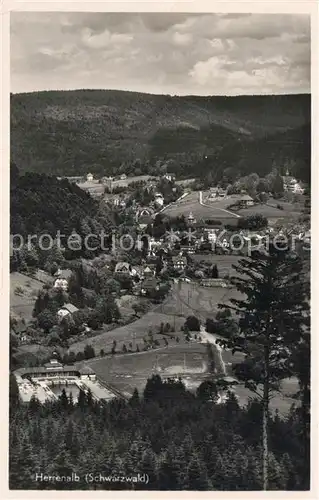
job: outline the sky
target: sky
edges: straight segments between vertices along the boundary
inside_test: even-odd
[[[159,94],[183,95],[188,94],[203,95],[277,94],[310,92],[310,15],[266,14],[212,14],[132,13],[12,12],[10,29],[11,67],[11,93],[45,90],[87,88],[128,90]]]

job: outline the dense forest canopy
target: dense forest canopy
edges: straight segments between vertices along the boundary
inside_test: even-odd
[[[76,185],[68,182],[67,180],[58,180],[53,176],[48,176],[44,174],[30,173],[20,176],[16,175],[16,166],[13,164],[11,168],[11,187],[10,198],[11,234],[18,234],[25,236],[28,234],[40,234],[46,232],[52,236],[54,236],[58,230],[70,235],[73,229],[79,230],[83,219],[96,216],[98,209],[98,204],[90,195]]]
[[[56,175],[81,175],[90,172],[98,176],[120,173],[156,173],[154,166],[158,160],[172,160],[171,168],[177,173],[191,176],[198,172],[198,165],[207,173],[226,168],[236,168],[243,173],[269,173],[274,158],[293,167],[297,173],[309,167],[310,149],[310,95],[212,97],[155,95],[121,91],[93,90],[53,91],[11,95],[11,147],[12,159],[25,171],[33,171]],[[203,166],[202,158],[209,156],[210,161]]]
[[[104,404],[94,403],[91,394],[81,393],[76,404],[63,392],[58,402],[41,405],[35,400],[24,406],[18,403],[16,390],[12,379],[10,418],[10,486],[15,489],[81,489],[204,490],[258,490],[262,489],[261,466],[261,427],[255,423],[260,419],[261,407],[259,402],[252,400],[247,408],[241,409],[233,393],[226,403],[220,405],[208,400],[200,390],[196,396],[187,391],[181,382],[163,381],[155,374],[148,382],[142,396],[135,392],[130,401],[115,400]],[[286,419],[277,413],[271,416],[269,425],[270,433],[269,453],[270,457],[269,490],[304,490],[304,463],[299,452],[301,445],[301,418],[299,410],[293,408]],[[126,482],[108,482],[86,483],[83,476],[88,473],[106,476],[110,475],[131,477],[138,474],[148,474],[149,484]],[[43,472],[50,475],[70,475],[75,471],[81,481],[70,483],[35,482],[35,474]]]

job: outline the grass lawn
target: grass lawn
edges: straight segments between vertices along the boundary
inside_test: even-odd
[[[204,323],[208,317],[211,317],[215,315],[218,310],[218,303],[227,303],[231,297],[240,297],[239,292],[235,289],[228,289],[220,287],[208,288],[200,286],[196,283],[184,283],[174,284],[172,298],[163,305],[163,313],[172,314],[174,313],[186,317],[193,314],[199,317]]]
[[[233,255],[217,255],[211,252],[206,254],[195,254],[190,257],[196,262],[200,262],[203,261],[209,265],[212,265],[216,264],[219,272],[219,276],[222,277],[226,274],[228,274],[231,276],[236,276],[236,271],[232,267],[233,264],[237,264],[239,260],[244,257]]]
[[[292,214],[288,213],[275,207],[275,206],[264,205],[259,204],[261,205],[257,205],[247,208],[238,210],[238,214],[244,217],[247,217],[253,215],[259,214],[264,216],[265,217],[269,218],[278,217],[278,218],[288,216]]]
[[[43,289],[43,283],[35,279],[26,276],[17,272],[10,273],[10,311],[15,316],[19,316],[27,321],[31,320],[35,301],[39,290]]]
[[[84,350],[85,345],[89,344],[94,348],[97,354],[102,349],[109,352],[115,339],[120,350],[124,342],[128,348],[128,343],[135,341],[141,349],[143,345],[143,337],[147,336],[150,329],[155,334],[163,321],[164,324],[169,323],[173,326],[175,323],[176,332],[180,331],[181,327],[185,319],[176,317],[172,313],[171,315],[158,311],[150,311],[141,318],[131,323],[112,330],[101,333],[97,335],[75,343],[70,346],[70,350],[76,353]],[[160,341],[163,335],[158,335]]]
[[[96,373],[99,378],[109,384],[115,387],[125,395],[131,395],[136,387],[141,393],[145,386],[147,379],[153,374],[157,373],[163,378],[181,376],[186,386],[194,388],[198,386],[207,376],[207,353],[205,345],[196,343],[177,345],[152,351],[108,357],[97,360],[92,359],[86,362]]]
[[[211,219],[220,220],[224,223],[228,225],[229,221],[237,220],[237,217],[233,216],[230,214],[214,208],[214,206],[209,207],[203,206],[199,203],[199,192],[193,191],[184,198],[179,202],[171,204],[168,208],[163,211],[163,214],[169,216],[174,217],[183,215],[188,216],[191,211],[193,215],[197,220],[202,219]]]

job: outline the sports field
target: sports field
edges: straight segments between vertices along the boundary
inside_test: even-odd
[[[207,352],[205,344],[194,343],[176,345],[150,351],[131,354],[113,356],[96,360],[93,359],[86,362],[96,373],[101,380],[116,388],[125,396],[131,396],[135,388],[142,392],[149,377],[153,374],[159,374],[163,379],[168,378],[181,377],[188,388],[196,388],[207,376]]]

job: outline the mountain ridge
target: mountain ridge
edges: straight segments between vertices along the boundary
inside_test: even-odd
[[[32,171],[58,175],[81,175],[91,171],[97,175],[108,175],[120,172],[131,173],[133,163],[140,158],[143,173],[159,160],[173,160],[180,165],[195,164],[206,154],[216,156],[216,152],[228,147],[234,137],[242,143],[261,140],[271,134],[280,134],[310,124],[310,94],[267,95],[249,96],[176,96],[140,93],[132,91],[94,90],[84,89],[65,91],[46,91],[11,95],[11,157],[17,164],[21,172]],[[233,161],[237,162],[234,154]]]

